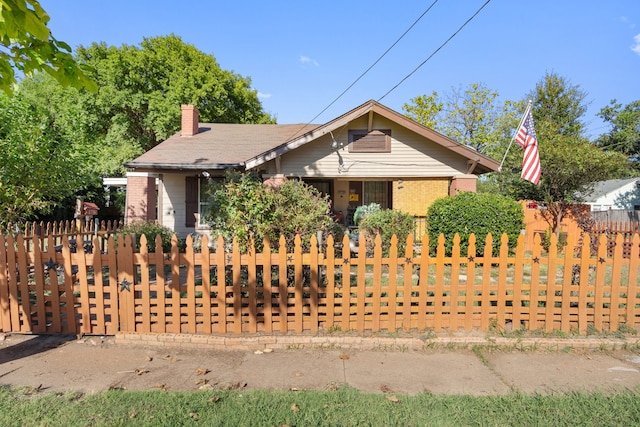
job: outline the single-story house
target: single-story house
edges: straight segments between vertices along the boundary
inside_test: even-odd
[[[226,169],[258,172],[268,184],[287,179],[301,179],[331,197],[333,212],[342,214],[348,226],[356,208],[363,204],[378,203],[384,208],[393,208],[418,216],[424,216],[429,205],[438,198],[462,191],[475,191],[478,175],[498,170],[499,165],[495,160],[438,133],[375,101],[369,101],[325,124],[245,124],[199,123],[197,107],[182,105],[182,127],[180,132],[128,163],[126,221],[155,220],[182,235],[195,232],[206,233],[208,229],[200,214],[207,205],[201,193],[207,180],[223,176]]]
[[[584,203],[590,205],[592,212],[612,210],[640,210],[640,177],[633,177],[635,178],[616,179],[598,182],[594,183],[592,190],[587,194],[583,194]]]

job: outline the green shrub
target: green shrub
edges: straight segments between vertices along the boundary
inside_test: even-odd
[[[135,238],[135,250],[139,252],[140,246],[140,236],[145,235],[147,239],[147,246],[148,252],[153,253],[155,252],[155,240],[157,235],[161,235],[163,252],[167,253],[171,251],[171,240],[174,234],[174,231],[167,227],[158,224],[154,222],[143,222],[141,221],[128,224],[116,234],[115,239],[120,235],[125,236],[131,233]]]
[[[226,175],[225,182],[213,190],[208,200],[211,209],[205,216],[205,221],[211,226],[212,234],[221,234],[228,243],[235,238],[242,252],[246,250],[249,240],[253,238],[256,250],[261,252],[265,236],[269,241],[272,248],[277,249],[280,236],[284,235],[289,247],[293,247],[295,235],[300,235],[303,248],[308,249],[311,236],[320,230],[326,236],[333,230],[333,222],[329,214],[329,198],[321,195],[315,188],[297,180],[287,180],[278,188],[266,187],[257,175],[230,172]]]
[[[358,225],[361,220],[367,215],[381,210],[381,206],[376,203],[371,203],[371,204],[359,206],[355,210],[353,218],[355,225]]]
[[[360,219],[359,224],[358,231],[364,235],[366,240],[366,246],[368,251],[373,249],[376,235],[380,233],[384,256],[388,255],[391,237],[395,234],[398,239],[398,247],[399,255],[402,255],[406,245],[406,239],[409,234],[413,233],[415,226],[415,219],[409,214],[390,209],[384,209],[382,210],[375,210],[366,214]]]
[[[474,233],[476,237],[477,252],[481,253],[487,235],[491,233],[493,238],[492,251],[494,255],[499,253],[501,237],[504,232],[508,235],[510,248],[515,247],[519,235],[524,226],[524,215],[521,205],[508,197],[487,193],[480,193],[464,192],[455,196],[438,199],[429,208],[427,214],[427,223],[430,248],[433,254],[437,246],[437,239],[441,233],[445,238],[445,247],[447,255],[451,254],[454,236],[457,232],[460,237],[460,248],[463,255],[467,253],[469,236]]]

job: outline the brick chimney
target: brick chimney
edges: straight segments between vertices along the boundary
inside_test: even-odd
[[[197,134],[199,130],[199,113],[197,108],[193,105],[181,105],[182,115],[181,136],[192,136]]]

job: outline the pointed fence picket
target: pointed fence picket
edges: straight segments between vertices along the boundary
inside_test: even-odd
[[[460,238],[455,236],[451,253],[446,253],[444,236],[440,236],[432,250],[426,235],[418,245],[410,235],[401,247],[396,237],[384,244],[378,235],[369,246],[363,244],[352,254],[347,235],[337,242],[330,236],[321,251],[314,235],[306,245],[297,236],[291,249],[283,237],[273,246],[266,240],[259,252],[251,241],[243,253],[238,243],[204,237],[197,251],[191,236],[181,245],[175,236],[170,251],[164,254],[160,237],[155,237],[155,251],[148,250],[148,237],[109,236],[103,251],[96,235],[89,245],[72,245],[67,234],[58,242],[53,236],[32,235],[27,239],[21,234],[0,237],[0,330],[5,332],[38,333],[109,334],[122,332],[238,335],[266,333],[312,333],[340,331],[374,332],[383,331],[503,331],[514,329],[586,334],[597,331],[637,330],[640,326],[639,289],[640,235],[616,237],[612,248],[609,236],[569,236],[564,250],[558,251],[555,235],[547,252],[542,248],[538,237],[531,252],[526,252],[522,235],[514,248],[509,248],[507,236],[498,236],[501,245],[496,254],[492,250],[493,236],[489,235],[480,243],[471,235],[466,253],[462,254]]]

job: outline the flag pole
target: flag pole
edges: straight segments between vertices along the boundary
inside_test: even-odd
[[[532,107],[532,100],[529,100],[527,107],[525,110],[525,112],[522,117],[521,120],[512,137],[498,169],[499,173],[500,172],[502,171],[502,167],[506,159],[508,153],[512,144],[515,139],[517,134],[522,126],[528,114]]]

